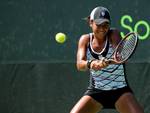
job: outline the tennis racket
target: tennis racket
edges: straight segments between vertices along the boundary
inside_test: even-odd
[[[122,63],[129,59],[130,57],[134,52],[136,48],[138,40],[138,34],[134,32],[129,32],[131,33],[126,34],[124,38],[120,41],[113,52],[109,57],[109,58],[106,59],[106,63],[110,64],[117,63],[117,64]]]

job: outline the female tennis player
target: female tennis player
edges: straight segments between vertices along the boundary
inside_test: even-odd
[[[144,113],[144,111],[137,101],[127,81],[125,74],[125,65],[124,63],[118,64],[116,63],[108,64],[105,59],[111,55],[113,53],[114,49],[121,39],[119,34],[120,34],[118,30],[110,28],[110,16],[109,12],[107,8],[101,7],[100,6],[93,9],[89,17],[88,18],[89,25],[92,29],[92,33],[82,35],[79,40],[77,54],[77,69],[81,71],[84,70],[89,70],[90,72],[90,81],[89,86],[86,91],[82,98],[81,98],[73,108],[70,113],[96,113],[106,108],[116,109],[119,113]]]

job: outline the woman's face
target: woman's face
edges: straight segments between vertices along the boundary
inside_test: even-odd
[[[99,25],[95,25],[97,24],[93,21],[92,21],[90,26],[91,26],[92,29],[95,35],[104,37],[107,33],[109,29],[109,27],[110,27],[108,22],[105,22]]]

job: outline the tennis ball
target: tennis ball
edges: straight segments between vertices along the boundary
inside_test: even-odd
[[[66,40],[66,35],[65,34],[60,32],[61,33],[57,33],[55,37],[55,40],[59,43],[64,43]]]

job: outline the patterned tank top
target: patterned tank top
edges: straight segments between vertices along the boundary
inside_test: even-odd
[[[89,88],[94,88],[102,90],[113,90],[119,88],[123,88],[121,87],[127,86],[127,81],[125,75],[124,68],[124,64],[112,64],[108,66],[105,68],[100,69],[102,70],[96,70],[90,69],[90,84]],[[92,49],[89,44],[87,51],[87,60],[93,59],[98,59],[98,57],[96,58],[97,54],[93,53],[92,54]],[[105,55],[106,58],[110,58],[108,57],[113,53],[114,49],[115,48],[113,48],[111,43],[107,43],[107,51]],[[90,41],[92,41],[92,33],[90,33]],[[103,57],[101,54],[99,58]],[[104,53],[103,51],[102,55]],[[109,42],[108,39],[107,41]]]

